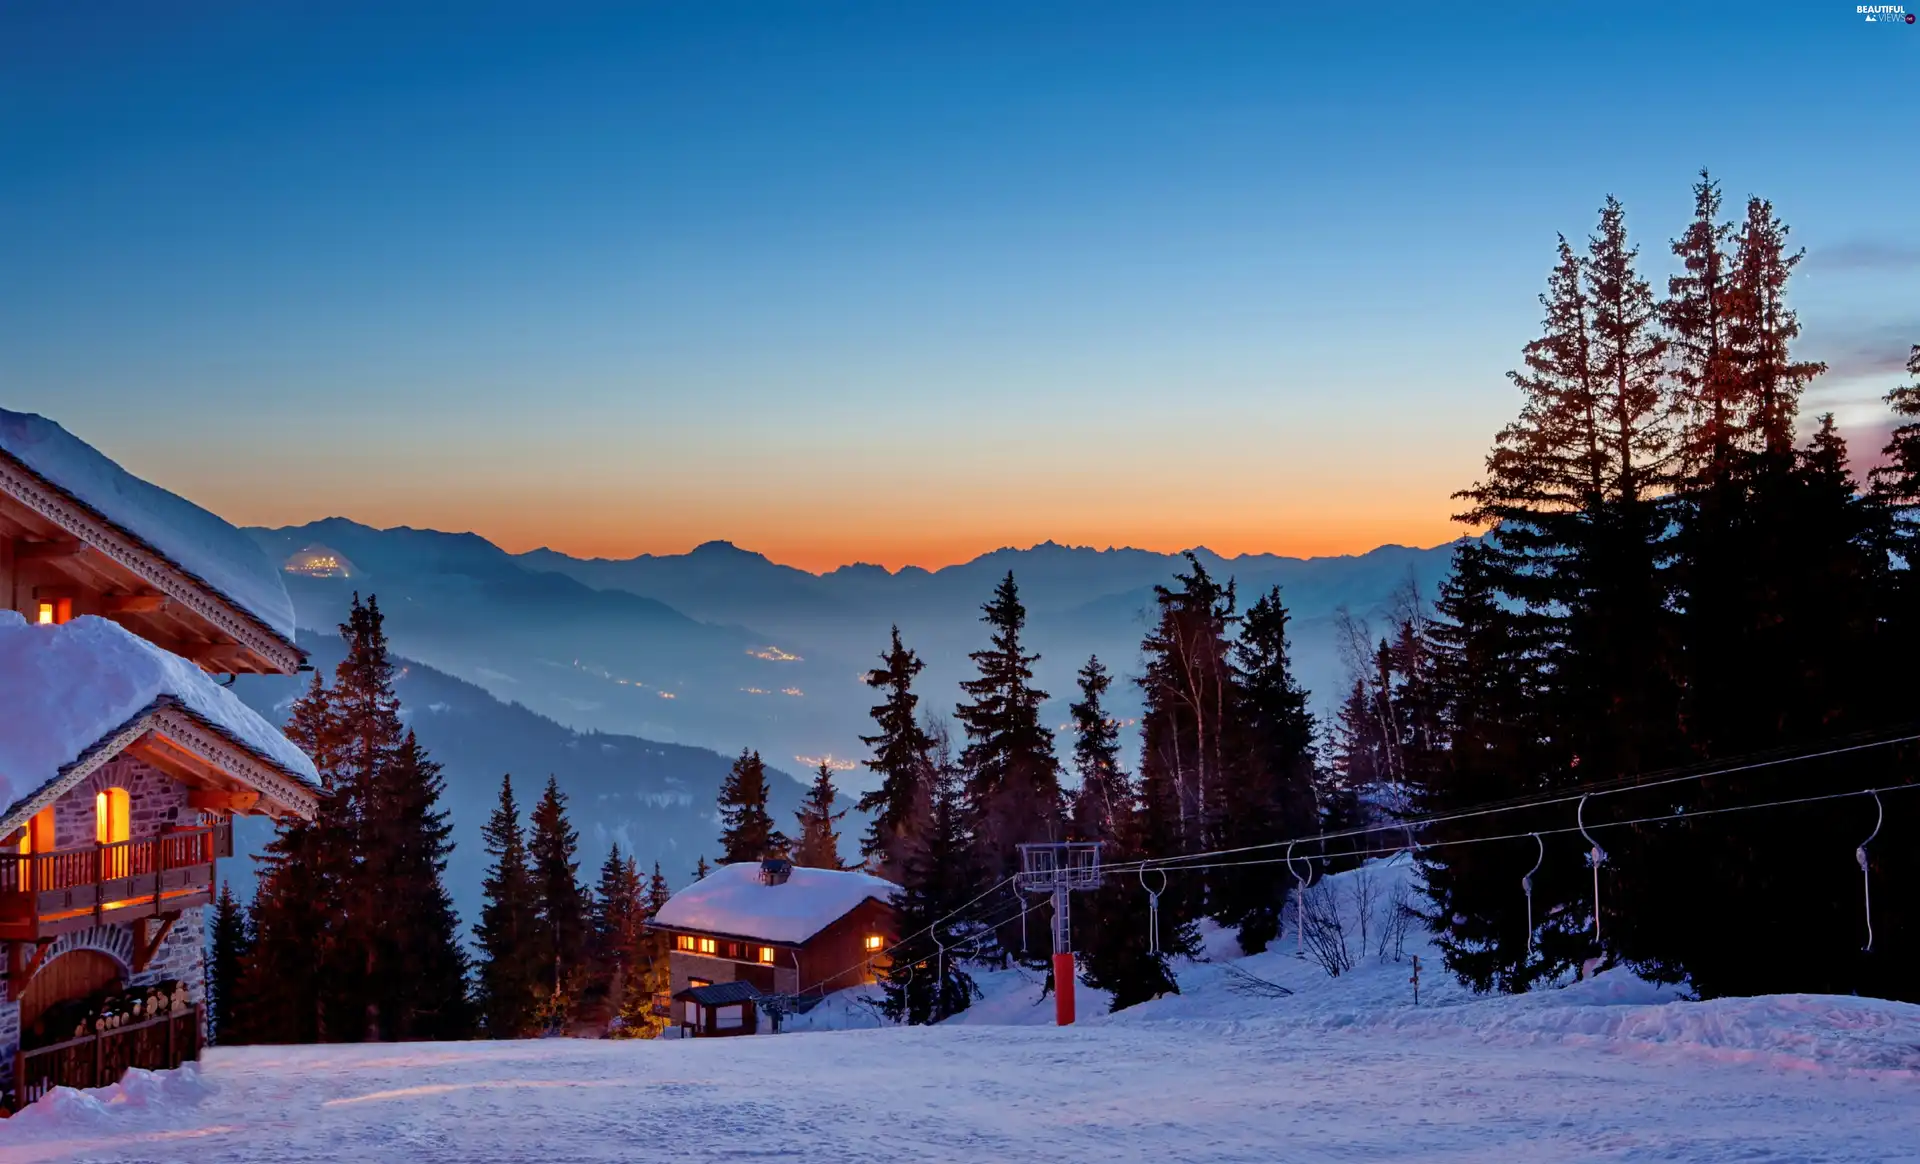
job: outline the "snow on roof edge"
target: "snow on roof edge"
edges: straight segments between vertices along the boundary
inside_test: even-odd
[[[692,930],[782,944],[803,944],[870,899],[887,904],[900,886],[860,870],[847,871],[794,867],[785,883],[771,886],[760,883],[758,862],[747,861],[719,866],[705,879],[673,895],[651,921],[663,928]]]
[[[180,495],[137,476],[48,417],[0,409],[0,450],[83,510],[154,554],[180,573],[295,649],[295,611],[283,581],[261,547],[231,523]],[[183,518],[200,526],[199,535],[226,545],[197,544],[195,532],[170,526],[169,519]],[[125,504],[117,514],[109,502],[115,498]]]
[[[191,663],[169,653],[106,619],[85,615],[59,626],[32,625],[17,611],[0,611],[0,685],[11,697],[6,729],[0,732],[0,802],[9,818],[18,806],[39,795],[101,745],[161,705],[183,713],[252,756],[318,794],[318,774],[311,760],[275,726]]]

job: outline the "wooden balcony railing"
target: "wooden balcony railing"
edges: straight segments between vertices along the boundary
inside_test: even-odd
[[[33,940],[104,921],[130,920],[204,902],[213,890],[215,861],[232,855],[231,822],[223,819],[210,826],[122,842],[26,855],[0,853],[0,940]]]
[[[19,1052],[14,1060],[13,1097],[15,1110],[36,1101],[58,1085],[77,1088],[105,1087],[119,1081],[129,1068],[168,1070],[199,1057],[203,1015],[200,1006],[194,1007],[44,1047]]]

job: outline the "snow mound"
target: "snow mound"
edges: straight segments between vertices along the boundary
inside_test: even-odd
[[[1689,1058],[1826,1072],[1920,1077],[1920,1006],[1863,998],[1805,995],[1641,1003],[1618,1001],[1619,995],[1601,992],[1597,1001],[1585,1001],[1581,989],[1567,988],[1508,998],[1486,999],[1460,1006],[1352,1015],[1345,1020],[1324,1019],[1320,1026],[1356,1028],[1408,1038],[1466,1034],[1490,1045],[1516,1047],[1553,1045],[1677,1053]],[[1591,980],[1596,985],[1613,976],[1615,972]],[[1645,991],[1657,996],[1662,988],[1650,987]]]
[[[810,939],[868,899],[887,902],[898,887],[891,882],[866,873],[794,867],[785,883],[770,886],[761,881],[758,862],[740,862],[719,867],[703,880],[673,895],[653,919],[659,926],[797,944]]]
[[[202,1078],[198,1063],[189,1062],[176,1069],[156,1072],[132,1067],[114,1086],[81,1091],[70,1087],[56,1087],[3,1124],[10,1131],[45,1131],[98,1129],[115,1125],[124,1115],[136,1112],[164,1113],[174,1109],[194,1107],[215,1090]]]
[[[35,414],[0,410],[0,447],[26,466],[268,626],[290,643],[295,639],[294,610],[279,571],[252,539],[223,519],[177,495],[133,475],[53,421]]]
[[[0,611],[0,689],[7,701],[7,729],[0,733],[0,803],[10,811],[23,798],[47,784],[86,750],[140,714],[163,695],[172,698],[255,753],[313,785],[319,780],[311,760],[275,727],[196,666],[102,618],[84,615],[60,626],[31,625],[16,611]]]

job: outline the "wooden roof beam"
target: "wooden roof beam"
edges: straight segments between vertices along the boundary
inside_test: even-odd
[[[16,562],[31,561],[56,561],[80,556],[89,547],[79,539],[52,539],[39,541],[15,541],[14,556]]]
[[[154,614],[165,610],[170,601],[166,595],[155,593],[133,593],[129,594],[108,594],[101,598],[102,612],[108,615],[133,614]]]

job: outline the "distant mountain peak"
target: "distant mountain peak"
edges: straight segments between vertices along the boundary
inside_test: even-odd
[[[716,557],[726,556],[745,558],[766,562],[770,561],[764,554],[742,548],[727,540],[716,539],[699,544],[690,551],[688,556],[693,557],[697,556]]]

